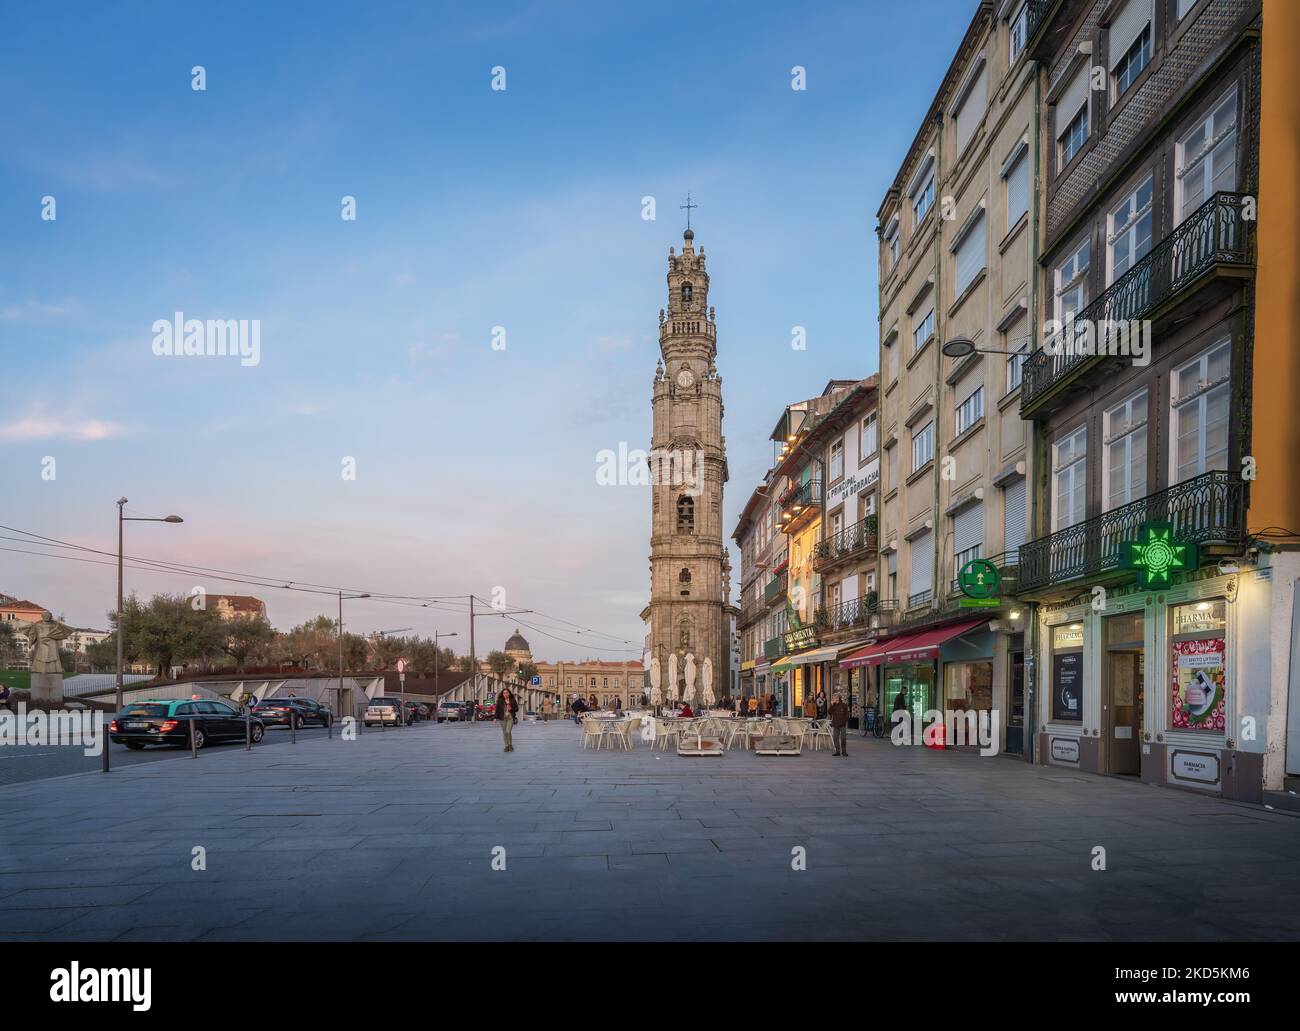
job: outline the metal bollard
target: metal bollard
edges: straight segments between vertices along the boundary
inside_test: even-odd
[[[296,726],[297,720],[296,715],[292,712],[289,713],[289,726],[291,733],[291,743],[296,745]]]
[[[332,728],[334,720],[332,712],[327,718],[327,737],[332,740]]]
[[[188,726],[190,743],[192,758],[197,759],[197,748],[195,736],[195,717],[191,715],[188,720]]]
[[[110,756],[109,754],[111,742],[108,731],[110,721],[106,717],[105,713],[99,713],[100,724],[103,741],[102,772],[106,773],[110,772]]]
[[[251,750],[251,709],[246,707],[245,713],[246,735],[245,750]]]

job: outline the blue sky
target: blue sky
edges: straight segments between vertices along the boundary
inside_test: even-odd
[[[783,404],[877,369],[875,213],[974,10],[974,0],[910,0],[904,3],[418,4],[226,4],[5,4],[0,24],[0,330],[0,523],[97,548],[114,547],[114,500],[125,493],[138,514],[182,513],[184,526],[132,525],[126,552],[294,580],[416,595],[488,594],[640,644],[648,581],[649,496],[645,488],[596,486],[596,452],[648,445],[650,392],[668,247],[681,245],[683,195],[692,192],[697,243],[707,251],[718,324],[730,466],[727,529],[771,458],[766,438]],[[38,599],[79,625],[103,626],[115,591],[112,568],[0,552],[0,591]],[[231,358],[157,358],[151,324],[178,311],[197,319],[261,319],[261,363],[247,369]],[[539,614],[525,633],[541,658],[626,657],[622,642],[581,634]],[[467,630],[461,616],[354,601],[352,629]],[[282,628],[330,607],[314,596],[256,589]],[[128,584],[142,594],[194,587],[186,578],[133,572]],[[515,626],[503,619],[480,621],[478,651],[499,645]],[[790,90],[791,66],[807,68],[807,91]],[[807,327],[807,351],[791,350],[791,326]],[[357,220],[340,219],[342,196],[356,197]],[[192,66],[205,66],[207,91],[191,90]],[[40,219],[45,195],[56,197],[57,221]],[[657,198],[657,220],[640,217],[645,195]],[[356,458],[356,481],[340,477],[343,456]],[[506,91],[489,88],[496,65],[506,68]],[[505,351],[490,346],[496,325],[507,329]],[[211,580],[208,591],[247,590]]]

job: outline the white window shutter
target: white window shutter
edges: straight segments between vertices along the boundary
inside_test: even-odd
[[[1004,490],[1003,548],[1008,552],[1015,552],[1025,543],[1026,523],[1026,478],[1020,477],[1007,485]]]
[[[1109,63],[1112,70],[1137,39],[1143,30],[1152,20],[1153,0],[1130,0],[1111,23],[1109,31]]]
[[[909,594],[918,594],[922,592],[932,590],[933,556],[932,549],[932,534],[928,531],[911,540],[911,584]]]
[[[982,502],[973,505],[958,513],[954,518],[954,553],[958,554],[983,543],[983,509]]]

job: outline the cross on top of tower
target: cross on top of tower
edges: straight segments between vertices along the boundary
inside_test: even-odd
[[[692,204],[690,195],[688,191],[687,201],[684,205],[680,205],[679,208],[686,210],[687,216],[687,230],[691,230],[691,213],[692,209],[698,208],[698,204]]]

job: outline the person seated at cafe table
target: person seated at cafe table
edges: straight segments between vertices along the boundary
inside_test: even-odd
[[[747,704],[749,715],[754,716],[757,714],[758,706],[758,701],[757,696],[751,696],[748,700]]]
[[[813,697],[810,696],[805,698],[803,705],[803,714],[805,718],[812,719],[817,719],[817,706]]]
[[[678,714],[680,718],[687,718],[685,719],[693,718],[695,714],[692,710],[688,702],[684,702],[682,708]]]

